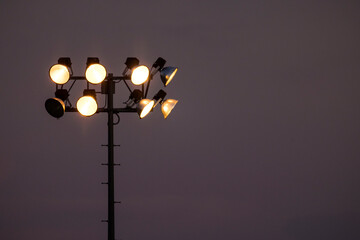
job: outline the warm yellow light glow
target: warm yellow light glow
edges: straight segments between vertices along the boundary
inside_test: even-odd
[[[84,116],[90,116],[96,113],[98,107],[97,104],[96,100],[93,97],[89,96],[82,96],[77,102],[77,110]]]
[[[70,77],[70,73],[68,67],[64,66],[66,65],[59,64],[55,64],[50,68],[49,73],[51,80],[58,84],[64,84],[68,81]]]
[[[172,110],[175,106],[177,104],[178,100],[173,99],[169,99],[167,100],[162,104],[161,109],[165,119],[166,119]]]
[[[166,80],[165,86],[167,86],[171,81],[175,75],[178,69],[176,68],[170,76],[166,76],[167,82]]]
[[[149,76],[150,72],[147,66],[142,65],[137,67],[132,71],[131,80],[133,84],[138,85],[142,84],[147,81]]]
[[[155,101],[153,100],[148,99],[144,99],[140,101],[139,106],[142,107],[140,114],[140,118],[144,118],[152,109],[155,103]]]
[[[100,83],[105,79],[106,75],[106,71],[105,67],[100,64],[91,64],[86,70],[85,76],[88,81],[93,84],[98,84]]]

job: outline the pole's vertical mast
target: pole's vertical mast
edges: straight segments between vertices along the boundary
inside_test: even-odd
[[[108,80],[107,78],[108,84],[108,96],[107,94],[108,100],[108,240],[115,240],[115,232],[114,203],[114,147],[114,136],[113,129],[114,125],[113,118],[114,113],[113,102],[114,85],[113,82],[113,74],[108,74]]]

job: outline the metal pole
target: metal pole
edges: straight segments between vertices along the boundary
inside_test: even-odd
[[[107,78],[108,84],[108,95],[107,93],[108,101],[108,240],[115,240],[114,207],[114,151],[114,136],[113,129],[114,125],[113,118],[114,113],[113,102],[113,91],[114,93],[113,84],[113,74],[108,74],[108,80]]]

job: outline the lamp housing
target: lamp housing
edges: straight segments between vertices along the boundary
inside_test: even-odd
[[[161,102],[162,102],[167,94],[166,92],[161,89],[162,90],[159,90],[157,94],[153,97],[153,100],[155,100],[155,103],[153,108],[154,108]]]
[[[134,57],[128,57],[126,60],[125,64],[128,69],[131,69],[139,65],[139,63],[140,63],[138,59]]]
[[[100,63],[99,58],[95,57],[89,57],[87,58],[86,67],[88,67],[93,64],[98,64]]]
[[[69,68],[71,68],[71,64],[72,65],[70,57],[62,57],[58,59],[58,64],[61,64],[68,67]]]
[[[143,92],[141,91],[142,90],[137,89],[133,90],[129,97],[129,99],[133,100],[135,102],[133,103],[138,103],[143,97]]]
[[[141,90],[137,89],[136,89],[132,91],[130,95],[128,100],[125,102],[124,102],[128,108],[130,108],[134,106],[136,104],[138,104],[143,97],[143,92]]]
[[[164,118],[165,120],[171,112],[172,110],[178,102],[178,100],[172,99],[168,99],[166,100],[162,103],[161,108]]]
[[[57,89],[55,93],[55,97],[61,99],[63,101],[67,100],[69,96],[68,90],[64,89]]]
[[[157,94],[152,98],[157,101],[159,100],[163,100],[167,94],[166,92],[161,89],[162,90],[159,90]]]
[[[166,63],[166,60],[160,57],[154,62],[155,63],[151,66],[154,68],[156,68],[160,70],[163,68]]]
[[[58,119],[64,115],[65,110],[65,106],[64,101],[58,98],[50,98],[45,101],[45,107],[47,111],[51,116],[56,118]]]
[[[149,114],[153,107],[155,103],[155,101],[154,100],[146,99],[142,99],[138,104],[137,108],[137,112],[140,118],[141,119],[145,117],[145,116]]]
[[[177,67],[166,67],[162,69],[160,73],[161,80],[163,83],[165,87],[169,84],[175,75],[178,69]]]
[[[90,96],[94,98],[96,101],[96,90],[94,89],[85,89],[83,92],[83,96]]]

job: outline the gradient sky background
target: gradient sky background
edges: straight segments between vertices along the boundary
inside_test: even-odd
[[[107,142],[106,114],[98,114],[90,118],[81,117],[79,113],[68,113],[58,121],[48,115],[44,107],[45,100],[54,96],[54,85],[48,77],[48,68],[63,56],[71,57],[75,75],[83,75],[87,57],[98,56],[109,72],[121,75],[126,57],[138,57],[143,64],[151,65],[159,55],[180,70],[166,90],[170,98],[180,99],[178,104],[166,121],[158,108],[142,121],[134,114],[122,114],[120,123],[115,129],[115,143],[122,145],[115,152],[115,160],[123,165],[115,173],[116,199],[123,202],[116,210],[116,238],[126,240],[155,239],[187,240],[214,239],[280,240],[360,239],[360,110],[360,1],[225,0],[221,1],[124,1],[106,0],[18,1],[2,0],[0,4],[1,51],[0,130],[0,238],[5,240],[20,239],[36,240],[41,239],[106,239],[108,226],[100,220],[107,218],[107,187],[99,183],[106,181],[107,171],[101,164],[107,160],[106,148],[99,146]],[[119,89],[116,100],[119,105],[129,96]],[[83,86],[78,83],[78,89],[71,93],[71,100],[75,103]],[[161,86],[158,77],[151,89],[152,96]]]

